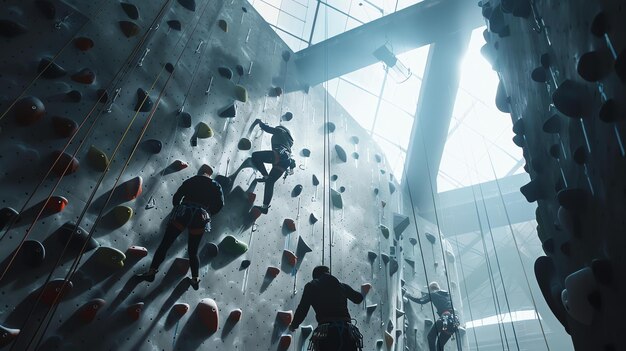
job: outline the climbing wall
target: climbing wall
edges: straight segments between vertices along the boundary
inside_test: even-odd
[[[534,272],[545,299],[552,311],[572,337],[576,350],[623,350],[624,280],[620,279],[626,266],[624,259],[624,176],[626,169],[624,143],[624,101],[626,29],[623,19],[626,9],[621,1],[502,1],[480,3],[490,29],[485,32],[486,44],[482,51],[502,77],[496,102],[500,110],[511,113],[515,135],[513,142],[522,147],[526,161],[525,170],[531,175],[531,182],[520,189],[529,202],[538,202],[537,231],[546,255],[537,259]]]
[[[286,329],[314,265],[330,265],[335,276],[366,294],[366,302],[349,308],[365,338],[365,350],[403,350],[409,336],[423,348],[425,330],[418,316],[405,323],[401,288],[407,283],[420,287],[428,283],[420,273],[407,273],[407,262],[422,260],[415,248],[418,233],[414,218],[402,210],[411,206],[386,166],[385,158],[366,132],[331,98],[326,106],[324,88],[302,86],[287,47],[246,1],[161,0],[151,1],[4,1],[1,18],[0,135],[0,261],[0,348],[23,350],[150,350],[154,349],[303,350],[316,320],[312,311],[300,330],[291,335]],[[189,274],[184,237],[174,244],[154,283],[140,282],[133,275],[147,269],[172,210],[171,197],[181,183],[205,164],[214,168],[214,177],[224,185],[226,206],[212,221],[212,231],[204,237],[200,250],[201,272],[200,291],[193,291],[184,277]],[[253,151],[269,149],[269,136],[249,127],[256,118],[290,128],[295,139],[294,151],[298,165],[294,175],[277,182],[271,209],[266,216],[252,210],[252,205],[261,203],[263,184],[258,184],[247,160]],[[437,233],[431,224],[418,220],[418,225]],[[443,269],[431,276],[443,279]],[[324,135],[328,135],[327,153],[324,147]]]

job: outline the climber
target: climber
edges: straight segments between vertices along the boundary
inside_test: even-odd
[[[329,268],[325,266],[316,266],[312,273],[313,280],[305,285],[301,300],[297,308],[292,322],[289,327],[290,331],[295,331],[304,320],[310,307],[313,306],[318,324],[310,340],[309,350],[318,351],[350,351],[363,350],[363,337],[356,326],[351,323],[351,318],[347,306],[347,299],[358,305],[364,298],[362,294],[354,290],[348,285],[340,282],[337,278],[330,274]]]
[[[429,293],[424,295],[420,298],[415,297],[408,293],[404,296],[410,300],[422,305],[432,301],[437,311],[439,318],[432,326],[427,336],[429,344],[430,351],[443,351],[446,343],[457,330],[460,324],[456,313],[453,308],[450,294],[446,291],[441,290],[437,282],[431,282],[428,287]],[[407,292],[403,289],[403,293]]]
[[[199,267],[198,250],[203,234],[210,231],[211,216],[217,214],[224,205],[222,186],[210,177],[213,172],[210,166],[204,165],[199,168],[198,174],[184,181],[173,197],[173,209],[163,238],[154,255],[152,262],[148,271],[137,276],[141,279],[152,282],[154,279],[160,265],[164,260],[168,250],[182,231],[186,228],[188,229],[188,247],[189,263],[192,275],[189,281],[194,290],[199,290]]]
[[[256,119],[250,128],[251,129],[258,125],[265,132],[272,134],[271,141],[272,150],[261,151],[257,151],[252,154],[251,159],[252,165],[262,174],[261,178],[256,179],[257,182],[265,183],[263,206],[254,206],[262,213],[267,214],[273,194],[275,182],[285,173],[285,177],[292,174],[296,164],[292,157],[291,147],[293,146],[294,140],[289,130],[285,127],[280,125],[275,127],[271,127],[264,123],[260,119]],[[273,166],[268,174],[264,163],[269,163]]]

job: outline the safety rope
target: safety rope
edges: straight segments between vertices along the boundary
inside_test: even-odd
[[[15,105],[47,70],[63,52],[74,40],[75,36],[73,36],[58,51],[53,55],[45,66],[27,85],[20,93],[17,97],[0,116],[1,121],[11,110]],[[104,5],[109,2],[107,0],[103,0],[97,10],[93,17],[94,18],[99,18],[101,13],[104,11],[105,7]],[[88,23],[92,20],[88,18],[76,31],[75,33],[79,33],[83,29],[85,28]]]
[[[326,156],[326,163],[327,171],[325,177],[327,177],[329,184],[326,190],[328,194],[327,195],[328,221],[328,235],[329,239],[328,243],[329,247],[329,266],[331,274],[333,265],[332,254],[332,248],[334,244],[334,234],[332,228],[332,213],[333,209],[332,202],[332,195],[331,188],[332,190],[331,175],[331,164],[330,133],[325,133],[326,141],[325,139],[326,146],[325,150]],[[324,107],[325,123],[330,129],[329,93],[328,90],[328,71],[329,61],[328,46],[325,44],[325,63],[324,67],[325,81],[326,86],[324,90]],[[325,41],[328,40],[328,6],[325,6]]]
[[[490,163],[493,174],[497,187],[502,204],[507,220],[508,225],[520,263],[525,280],[528,289],[535,313],[538,322],[541,330],[544,341],[548,351],[550,350],[549,344],[548,344],[544,328],[537,310],[536,302],[533,293],[522,257],[518,242],[517,242],[506,204],[504,200],[502,192],[489,151],[487,148],[485,142],[485,146]]]
[[[458,259],[459,257],[459,264],[461,271],[465,293],[467,301],[467,305],[470,318],[471,321],[475,321],[474,320],[471,304],[471,300],[467,286],[466,276],[465,274],[464,267],[462,259],[462,255],[460,253],[460,248],[458,236],[455,240],[457,251],[459,254]],[[476,346],[476,350],[479,351],[479,345],[477,337],[476,330],[475,326],[472,326],[472,330]]]
[[[0,282],[8,271],[24,243],[34,228],[38,220],[42,215],[48,203],[57,189],[71,164],[68,162],[60,177],[56,181],[44,202],[32,222],[29,226],[4,270],[0,276]],[[21,208],[19,213],[23,212],[38,190],[50,174],[81,129],[96,110],[103,97],[101,94],[86,116],[77,128],[77,132],[72,135],[55,160],[29,196]],[[128,73],[134,69],[133,62],[141,46],[150,33],[148,30],[133,49],[123,65],[118,70],[106,88],[119,86],[122,80]],[[103,107],[93,120],[86,133],[80,141],[72,156],[74,158],[82,148],[104,111]],[[0,243],[16,222],[13,219],[0,239]],[[157,18],[161,17],[167,5],[171,0],[167,0],[159,12]],[[155,20],[150,28],[157,22]],[[118,76],[121,78],[117,81]]]

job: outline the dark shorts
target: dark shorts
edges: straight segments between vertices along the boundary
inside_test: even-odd
[[[191,235],[201,235],[206,232],[210,232],[211,226],[210,216],[206,209],[199,205],[183,203],[177,206],[174,210],[170,219],[170,224],[183,231],[186,227]]]
[[[315,330],[310,340],[308,350],[313,351],[353,351],[362,350],[363,346],[363,337],[358,328],[353,324],[346,322],[334,322],[332,323],[320,324]]]

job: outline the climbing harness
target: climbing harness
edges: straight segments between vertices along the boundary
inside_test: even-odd
[[[441,329],[440,331],[450,335],[454,334],[458,329],[460,322],[456,313],[453,313],[449,311],[444,311],[439,319],[441,322]]]
[[[320,343],[327,339],[334,332],[337,336],[340,342],[337,346],[337,350],[342,350],[344,338],[347,337],[351,340],[359,351],[363,350],[363,336],[357,327],[350,322],[342,321],[321,324],[314,330],[309,342],[307,350],[312,351],[320,351]]]
[[[202,206],[198,204],[188,203],[182,203],[175,208],[170,219],[170,223],[180,230],[188,229],[190,234],[195,235],[201,235],[210,232],[211,228],[211,219],[208,211]]]

